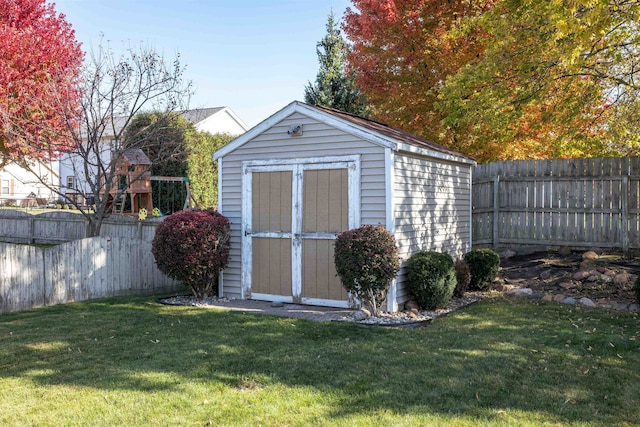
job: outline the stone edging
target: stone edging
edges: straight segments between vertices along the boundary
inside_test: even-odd
[[[595,301],[585,297],[579,298],[568,297],[562,294],[544,293],[538,293],[529,288],[516,288],[505,292],[505,295],[520,298],[525,298],[547,302],[557,302],[568,305],[575,305],[590,308],[611,308],[617,310],[624,310],[634,312],[640,312],[640,304],[636,303],[629,304],[601,299]]]

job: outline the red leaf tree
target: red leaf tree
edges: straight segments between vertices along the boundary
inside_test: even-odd
[[[0,0],[0,135],[0,166],[10,161],[22,162],[27,159],[38,159],[55,157],[62,151],[73,148],[74,140],[70,134],[73,122],[77,119],[79,111],[79,95],[77,84],[83,57],[80,45],[75,39],[74,31],[63,15],[55,12],[53,4],[46,4],[46,0]]]
[[[441,139],[441,116],[434,108],[439,88],[448,76],[456,73],[459,68],[473,61],[484,53],[485,47],[480,35],[468,36],[451,36],[450,31],[460,18],[474,15],[491,6],[492,0],[451,1],[431,0],[351,0],[356,9],[348,8],[345,14],[343,28],[352,45],[348,57],[348,63],[355,72],[357,85],[364,93],[374,118],[418,135],[441,142],[450,143]]]

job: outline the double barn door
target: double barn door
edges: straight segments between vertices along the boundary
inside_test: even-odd
[[[243,286],[246,296],[255,299],[341,307],[349,307],[349,297],[336,274],[334,263],[334,242],[336,234],[357,226],[358,172],[357,162],[348,160],[317,163],[306,163],[271,165],[246,165],[245,169],[243,258],[245,259],[243,275]]]

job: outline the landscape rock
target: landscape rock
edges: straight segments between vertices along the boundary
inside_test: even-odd
[[[529,288],[517,288],[508,291],[507,294],[508,295],[516,297],[520,297],[529,296],[533,293],[533,290]]]
[[[420,308],[419,304],[415,301],[414,300],[410,300],[406,302],[405,302],[404,306],[405,310],[411,311],[413,309],[419,310]]]
[[[593,268],[593,264],[591,261],[585,260],[579,264],[579,269],[582,270],[587,271],[592,269]]]
[[[554,297],[552,294],[546,294],[542,297],[542,301],[548,302],[552,302]]]
[[[567,297],[560,301],[560,303],[570,305],[576,305],[577,301],[576,299],[571,297]]]
[[[278,308],[284,307],[284,303],[280,301],[274,301],[271,303],[271,307]]]
[[[564,256],[565,257],[571,255],[572,252],[569,246],[563,246],[559,248],[558,253],[560,256]]]
[[[630,310],[628,311],[636,312],[640,311],[640,304],[630,304],[628,308]]]
[[[541,292],[533,292],[533,293],[529,295],[529,299],[535,300],[539,300],[543,298],[545,294]]]
[[[580,304],[581,305],[585,307],[595,308],[596,306],[596,305],[591,299],[584,297],[578,301]]]
[[[545,280],[549,279],[551,277],[551,273],[549,270],[545,270],[541,272],[539,276],[540,279]]]
[[[570,289],[577,287],[576,283],[574,282],[568,281],[570,282],[563,282],[559,284],[560,287],[567,290]]]
[[[617,271],[611,269],[605,268],[603,272],[603,274],[604,274],[611,277],[615,277],[618,273]]]
[[[613,306],[614,309],[619,310],[627,310],[629,306],[629,304],[623,303],[615,303]]]
[[[608,283],[612,282],[613,278],[612,277],[605,274],[601,274],[600,276],[600,280],[604,283]]]
[[[418,314],[412,311],[410,311],[407,315],[407,317],[414,319],[416,319],[418,316]]]
[[[587,279],[590,275],[588,271],[578,271],[573,275],[573,279],[578,280],[583,280]]]
[[[582,258],[585,260],[595,260],[599,258],[599,257],[597,253],[593,251],[588,251],[583,253]]]
[[[614,283],[618,284],[619,285],[627,285],[630,281],[630,275],[626,273],[619,273],[615,275],[613,279]]]
[[[368,309],[362,308],[361,309],[353,313],[353,319],[357,321],[361,321],[367,319],[371,317],[371,314]]]
[[[553,301],[558,302],[563,300],[567,297],[565,295],[561,294],[557,294],[553,296]]]

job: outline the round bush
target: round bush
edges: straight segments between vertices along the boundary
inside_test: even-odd
[[[152,252],[159,270],[174,279],[182,281],[187,285],[196,298],[201,299],[217,293],[217,280],[219,272],[228,264],[229,252],[230,223],[228,219],[214,210],[184,210],[168,216],[158,227],[152,243]]]
[[[430,310],[443,306],[449,302],[452,296],[456,283],[454,263],[450,255],[443,253],[425,251],[421,251],[412,255],[407,262],[407,284],[410,291],[418,304],[422,307]]]
[[[468,265],[464,259],[457,259],[454,264],[456,279],[456,284],[453,295],[457,297],[463,297],[468,288],[470,283],[471,277],[470,270]]]
[[[500,258],[494,251],[488,248],[484,248],[480,249],[474,249],[464,255],[464,259],[469,267],[471,275],[470,288],[476,290],[485,290],[490,288],[499,270]]]
[[[364,225],[358,228],[346,231],[338,235],[335,241],[334,261],[337,273],[344,287],[364,303],[369,305],[375,312],[385,297],[390,283],[396,276],[400,267],[399,255],[394,236],[381,226]]]

